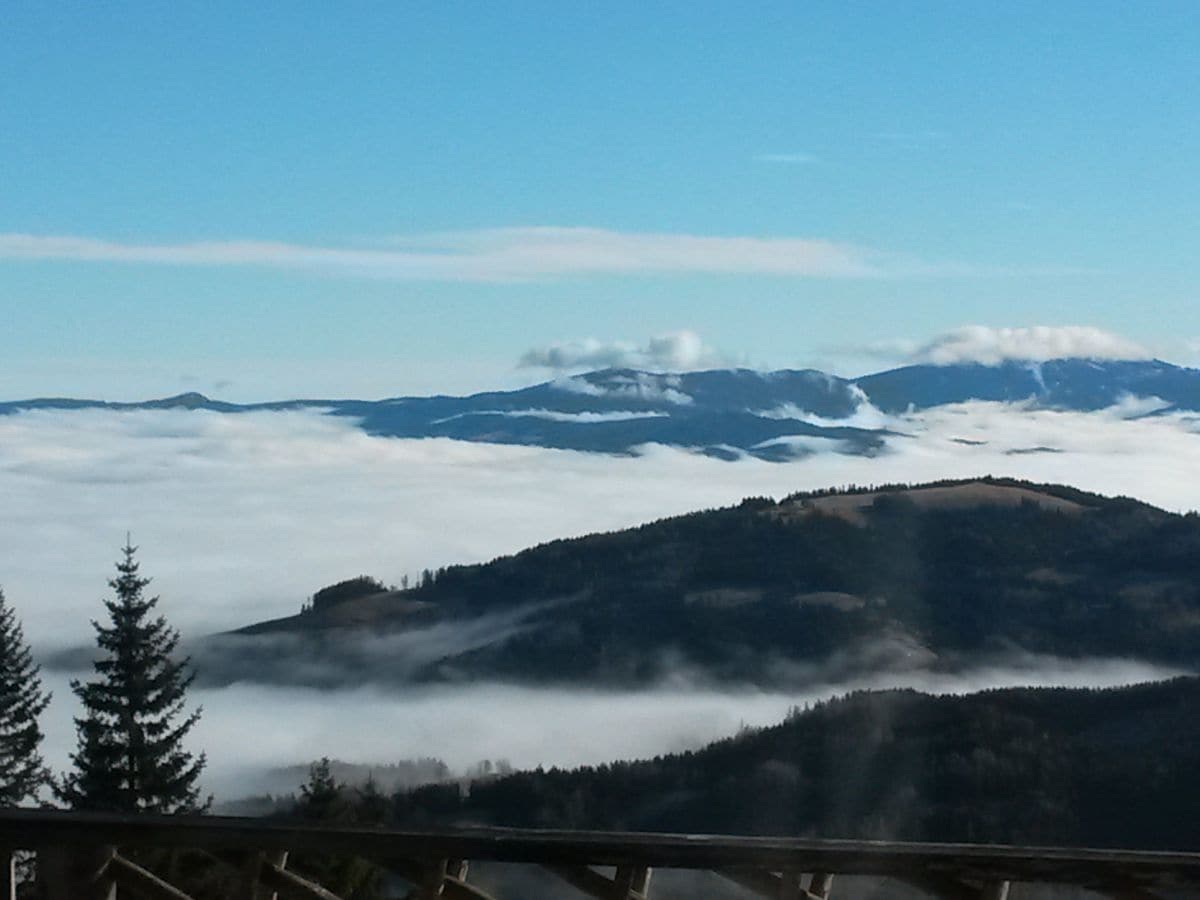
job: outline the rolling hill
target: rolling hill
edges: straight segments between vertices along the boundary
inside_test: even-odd
[[[618,532],[552,542],[484,564],[448,567],[401,591],[361,579],[318,597],[304,612],[211,638],[194,650],[203,678],[312,683],[502,680],[537,683],[647,685],[682,673],[698,681],[786,685],[868,671],[922,668],[957,670],[1026,653],[1073,658],[1130,657],[1187,670],[1200,662],[1200,516],[1171,514],[1136,501],[1106,498],[1062,486],[980,478],[909,487],[865,488],[746,500],[736,507],[698,512]]]

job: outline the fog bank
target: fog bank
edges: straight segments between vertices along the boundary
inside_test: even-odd
[[[376,764],[433,756],[461,773],[484,759],[506,760],[518,768],[585,765],[693,749],[737,732],[740,727],[771,725],[783,719],[791,708],[859,689],[905,686],[932,693],[964,693],[995,687],[1022,686],[1110,687],[1171,677],[1181,672],[1130,660],[1062,660],[1028,656],[1004,665],[993,665],[954,675],[917,671],[822,683],[790,692],[695,689],[678,686],[633,692],[533,688],[508,685],[415,687],[405,690],[373,688],[333,691],[241,684],[219,689],[193,690],[192,701],[205,709],[190,741],[191,747],[208,753],[205,788],[225,800],[278,786],[264,778],[268,770],[328,756],[353,763]],[[78,713],[64,677],[57,673],[49,681],[56,699],[43,718],[47,733],[46,757],[56,771],[65,768],[75,740],[71,717]]]

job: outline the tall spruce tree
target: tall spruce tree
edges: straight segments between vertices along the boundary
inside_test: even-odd
[[[49,703],[50,695],[42,690],[38,666],[34,664],[20,624],[0,589],[0,807],[12,807],[35,798],[38,790],[49,783],[49,772],[43,763],[39,748],[43,736],[37,718]]]
[[[199,719],[200,709],[184,714],[185,694],[194,677],[187,659],[173,659],[180,635],[160,616],[150,617],[160,598],[145,598],[142,591],[151,580],[139,576],[139,567],[134,558],[136,550],[127,539],[115,578],[108,582],[116,597],[104,601],[112,623],[106,627],[93,620],[102,657],[93,663],[98,678],[85,684],[73,680],[71,687],[84,706],[85,715],[75,720],[79,748],[72,756],[74,770],[66,774],[57,790],[61,799],[77,809],[123,812],[150,811],[168,814],[202,810],[197,781],[206,761],[204,755],[195,756],[184,749],[183,740]]]

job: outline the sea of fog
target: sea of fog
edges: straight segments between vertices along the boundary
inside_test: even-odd
[[[1131,495],[1174,511],[1200,508],[1200,422],[1188,415],[1142,417],[1138,403],[1091,414],[1033,411],[1017,405],[970,403],[892,419],[887,452],[869,459],[819,451],[793,463],[722,462],[668,447],[648,447],[637,457],[615,457],[533,448],[370,437],[348,420],[301,411],[231,415],[186,410],[31,412],[0,418],[1,584],[38,653],[91,641],[89,620],[102,615],[107,579],[128,530],[168,619],[190,637],[292,612],[318,587],[362,573],[394,583],[427,567],[486,559],[552,538],[625,527],[667,515],[817,487],[995,474],[1071,484],[1104,493]],[[681,685],[630,695],[493,687],[321,692],[246,685],[194,692],[206,710],[194,742],[208,751],[210,787],[222,794],[253,788],[256,771],[326,754],[364,763],[432,755],[459,769],[489,757],[522,766],[593,762],[692,747],[746,725],[776,722],[790,706],[864,684],[824,684],[798,695],[693,690]],[[1000,684],[1117,684],[1168,674],[1130,662],[1026,662],[951,679],[912,675],[891,679],[935,690],[958,691]],[[57,698],[45,717],[48,758],[57,767],[66,766],[74,708],[64,677],[49,672]]]

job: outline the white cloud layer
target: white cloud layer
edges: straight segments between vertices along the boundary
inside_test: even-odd
[[[349,275],[409,280],[487,281],[519,281],[561,276],[655,274],[754,274],[801,277],[876,277],[913,271],[929,274],[931,268],[848,244],[820,239],[788,237],[708,236],[672,233],[640,233],[581,227],[524,227],[487,229],[397,238],[381,245],[349,247],[320,246],[256,240],[167,243],[128,243],[83,236],[0,233],[0,259],[46,260],[180,266],[243,266],[324,271]]]
[[[1100,415],[1033,410],[1014,405],[971,403],[886,420],[900,435],[888,439],[888,452],[871,459],[818,451],[799,463],[724,462],[654,445],[635,458],[436,440],[370,438],[347,420],[306,412],[230,415],[172,410],[129,412],[31,412],[0,418],[1,583],[38,651],[92,640],[88,619],[99,616],[118,547],[130,529],[165,615],[189,636],[293,612],[318,587],[364,572],[393,583],[428,566],[481,560],[553,538],[635,525],[662,516],[737,502],[740,498],[842,484],[1007,474],[1133,496],[1176,510],[1200,508],[1200,420],[1183,414],[1128,418],[1154,404],[1129,402]],[[206,709],[196,741],[210,752],[214,787],[241,786],[254,767],[302,761],[324,753],[367,762],[434,753],[457,765],[506,755],[516,764],[591,761],[692,746],[733,729],[739,721],[770,722],[802,696],[664,690],[631,699],[606,694],[443,689],[392,694],[365,689],[338,694],[244,686],[197,692]],[[969,684],[1134,680],[1156,674],[1148,669],[1057,671],[1040,661],[1015,673],[980,675]],[[72,697],[58,684],[56,699],[45,717],[53,763],[63,767],[71,738]],[[250,720],[264,739],[253,748],[243,740]]]
[[[1147,349],[1119,335],[1091,326],[1044,326],[1001,328],[975,325],[962,327],[942,334],[912,352],[911,361],[945,365],[974,362],[992,366],[1008,360],[1039,362],[1056,359],[1077,358],[1112,360],[1148,359],[1151,355]],[[905,345],[898,343],[893,346],[898,349]]]
[[[522,355],[518,366],[532,368],[544,368],[561,371],[607,368],[633,368],[675,372],[717,367],[728,363],[719,352],[707,345],[697,333],[689,330],[681,330],[652,337],[643,345],[625,341],[606,341],[590,338],[575,341],[557,342],[544,347],[530,349]]]
[[[630,526],[663,516],[768,495],[853,482],[915,481],[990,474],[1026,477],[1138,497],[1176,511],[1200,508],[1200,419],[1182,412],[1136,418],[1157,404],[1129,399],[1105,413],[1074,413],[972,402],[894,418],[873,412],[869,424],[897,431],[884,454],[871,458],[820,453],[794,464],[719,461],[656,445],[631,458],[526,447],[370,437],[347,419],[306,411],[223,414],[185,410],[32,412],[0,417],[0,495],[6,499],[0,542],[5,548],[0,584],[23,615],[30,638],[46,647],[89,639],[89,625],[127,529],[143,547],[144,567],[164,596],[165,612],[190,635],[293,612],[315,588],[364,572],[393,583],[426,567],[482,560],[545,540]],[[779,410],[781,416],[812,419],[799,410]],[[1020,453],[1041,446],[1060,453]]]

